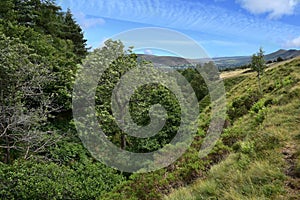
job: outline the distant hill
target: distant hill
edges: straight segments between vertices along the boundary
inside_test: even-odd
[[[275,60],[279,57],[283,58],[285,60],[290,59],[295,57],[300,56],[300,50],[290,49],[292,50],[285,50],[281,49],[273,53],[266,55],[265,59],[266,61]]]
[[[138,59],[140,60],[144,60],[152,62],[155,66],[159,67],[168,66],[174,67],[175,66],[180,66],[189,65],[191,64],[188,59],[180,58],[182,57],[166,56],[159,56],[143,54],[138,54]]]
[[[251,56],[246,56],[224,57],[218,57],[210,59],[185,59],[180,57],[168,56],[159,56],[142,54],[138,54],[138,58],[141,60],[146,60],[152,62],[155,66],[160,67],[165,67],[184,68],[193,66],[197,64],[202,64],[209,61],[209,60],[213,60],[218,67],[219,69],[232,68],[238,67],[244,65],[249,64],[251,60]],[[270,54],[265,55],[265,60],[268,61],[273,61],[280,57],[285,60],[300,56],[300,50],[290,49],[292,50],[285,50],[281,49],[277,51]]]

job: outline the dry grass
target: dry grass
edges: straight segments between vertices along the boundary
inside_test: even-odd
[[[220,74],[220,78],[224,79],[233,78],[233,77],[249,75],[251,73],[244,73],[251,70],[250,68],[245,68],[247,69],[238,69],[231,71],[227,71],[223,72]],[[269,64],[266,70],[267,71],[271,70],[285,64],[295,60],[300,59],[300,56],[298,56],[298,57],[284,61],[275,63]],[[251,72],[254,73],[256,72]]]
[[[246,74],[245,73],[245,72],[250,70],[250,68],[246,68],[248,69],[235,69],[237,70],[223,72],[220,74],[220,78],[225,79],[231,78],[244,75],[248,75]]]

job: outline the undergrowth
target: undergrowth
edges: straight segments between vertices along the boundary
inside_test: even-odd
[[[300,76],[298,72],[300,68],[300,60],[295,60],[289,63],[267,71],[262,78],[263,94],[258,93],[257,79],[254,73],[250,73],[242,78],[236,77],[224,81],[227,93],[227,107],[228,113],[222,135],[211,153],[201,160],[198,155],[209,121],[210,112],[209,97],[204,98],[200,103],[201,114],[199,120],[199,130],[191,146],[184,155],[169,167],[153,172],[145,174],[134,174],[126,181],[115,187],[113,191],[102,196],[98,199],[181,199],[230,199],[234,200],[245,199],[298,199],[300,194],[286,183],[292,183],[294,188],[298,186],[295,180],[300,170],[300,152],[299,148],[293,153],[293,172],[296,177],[291,177],[285,172],[289,165],[282,151],[289,144],[299,147],[300,139],[299,131],[300,127],[300,106],[299,102],[300,92]]]

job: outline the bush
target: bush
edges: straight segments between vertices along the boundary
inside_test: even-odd
[[[248,113],[248,112],[251,108],[259,99],[259,95],[256,93],[253,92],[248,95],[243,96],[236,99],[235,99],[229,107],[228,112],[227,111],[230,120],[233,121],[234,121],[239,118]]]
[[[281,62],[285,60],[281,57],[278,57],[276,61],[279,62]]]
[[[75,170],[65,166],[60,166],[54,163],[41,163],[34,161],[17,161],[12,165],[0,164],[0,199],[31,199],[29,200],[39,199],[94,199],[103,193],[111,190],[114,186],[122,181],[123,177],[115,173],[115,171],[106,167],[101,164],[91,163],[85,165],[81,165]]]

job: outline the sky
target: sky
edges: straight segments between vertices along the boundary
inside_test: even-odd
[[[70,8],[77,22],[82,28],[89,47],[96,48],[100,47],[104,41],[122,32],[138,28],[157,27],[170,29],[186,35],[195,41],[203,48],[210,57],[241,56],[248,56],[256,52],[262,46],[266,54],[271,53],[280,49],[300,49],[300,0],[56,0],[56,2],[64,10]],[[168,55],[168,53],[153,49],[148,49],[142,52],[146,54],[163,55]]]

